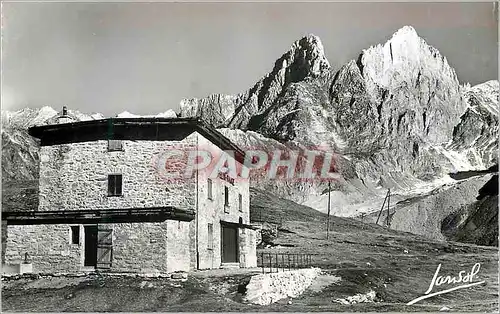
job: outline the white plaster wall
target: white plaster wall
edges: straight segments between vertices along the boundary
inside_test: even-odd
[[[249,184],[248,180],[235,180],[234,185],[224,179],[216,178],[212,178],[212,199],[208,199],[208,179],[209,173],[200,171],[198,174],[198,239],[200,262],[200,269],[219,268],[221,265],[221,228],[220,221],[238,223],[241,216],[244,224],[250,224],[250,199]],[[248,256],[254,253],[256,249],[250,248],[242,250],[241,242],[248,243],[245,238],[254,233],[246,231],[243,235],[240,229],[239,233],[240,247],[240,267],[253,267],[248,265],[253,265],[252,259],[255,259],[256,266],[256,257]],[[198,133],[198,145],[204,149],[207,148],[217,154],[222,153],[220,149]],[[208,250],[208,224],[213,223],[213,250]],[[229,206],[225,212],[224,203],[224,188],[226,185],[229,189]],[[240,193],[242,196],[242,208],[240,212],[238,197]],[[250,261],[246,263],[243,261]]]

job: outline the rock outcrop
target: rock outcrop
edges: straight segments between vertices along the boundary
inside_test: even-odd
[[[468,86],[465,87],[464,98],[468,107],[462,115],[459,122],[454,128],[452,141],[447,149],[457,152],[465,157],[467,162],[473,167],[481,169],[487,168],[498,162],[498,138],[499,128],[498,111],[499,81],[493,80],[472,87]]]

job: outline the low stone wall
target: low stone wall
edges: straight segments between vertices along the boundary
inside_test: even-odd
[[[316,277],[320,274],[321,270],[318,268],[310,268],[277,273],[263,274],[253,276],[247,286],[247,290],[245,298],[246,301],[254,304],[267,305],[287,297],[296,297],[303,293],[313,282]]]

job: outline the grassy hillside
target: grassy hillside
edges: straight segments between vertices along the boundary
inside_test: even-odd
[[[310,289],[298,298],[291,300],[283,300],[268,306],[259,306],[243,303],[244,286],[251,274],[259,273],[261,269],[251,270],[230,271],[222,270],[193,272],[185,283],[168,279],[118,278],[106,277],[100,286],[94,278],[61,278],[13,281],[3,285],[2,294],[2,310],[43,312],[52,311],[259,311],[267,312],[282,311],[346,311],[439,311],[444,305],[454,311],[472,311],[489,312],[498,310],[498,252],[496,248],[484,247],[467,244],[433,241],[420,236],[384,228],[371,223],[366,224],[354,219],[331,217],[331,237],[326,239],[326,216],[314,210],[257,190],[252,190],[252,217],[260,211],[258,215],[270,223],[275,222],[281,225],[278,237],[272,239],[273,245],[258,252],[293,252],[314,254],[313,264],[322,268],[324,273],[317,281],[318,289]],[[458,290],[421,301],[411,306],[404,304],[424,294],[428,287],[438,265],[442,263],[441,274],[456,276],[460,270],[469,271],[475,263],[481,263],[480,271],[474,281],[485,280],[485,284],[467,289]],[[342,298],[375,290],[376,294],[374,302],[345,305],[334,302],[336,298]],[[341,277],[340,281],[328,282],[329,276]],[[434,289],[442,290],[455,285],[444,285]]]

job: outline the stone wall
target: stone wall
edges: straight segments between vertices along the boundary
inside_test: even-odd
[[[257,267],[256,238],[256,231],[251,229],[239,229],[239,235],[240,243],[239,241],[240,259],[240,267],[246,268]]]
[[[132,223],[110,224],[110,226],[113,230],[113,259],[112,270],[120,272],[155,273],[164,273],[176,271],[189,271],[191,258],[190,251],[189,227],[190,223],[178,221],[167,221],[159,223]]]
[[[33,272],[39,273],[46,272],[73,272],[80,271],[80,265],[83,265],[83,257],[80,245],[76,244],[71,244],[71,234],[70,225],[9,225],[7,228],[8,233],[7,242],[7,246],[5,254],[5,264],[20,264],[24,259],[24,254],[28,252],[33,264]],[[80,239],[82,239],[83,232],[81,228],[81,234]]]
[[[321,270],[317,268],[311,268],[309,269],[305,269],[258,275],[252,277],[247,287],[247,291],[245,296],[245,300],[251,303],[262,305],[267,305],[287,297],[295,298],[301,294],[312,284],[316,277],[320,274]]]
[[[98,141],[49,146],[42,146],[40,150],[40,193],[39,210],[69,210],[92,209],[139,208],[165,206],[174,206],[186,209],[194,209],[195,203],[195,179],[167,182],[158,173],[158,168],[156,164],[161,154],[170,149],[180,149],[193,146],[196,136],[193,134],[182,141],[123,141],[123,151],[107,152],[107,141]],[[108,174],[123,174],[122,190],[124,195],[116,197],[108,197]],[[176,165],[182,169],[185,165]]]
[[[190,270],[191,258],[189,230],[191,222],[167,221],[159,223],[131,223],[107,224],[106,226],[112,229],[113,255],[111,272],[162,273]],[[85,245],[84,226],[80,224],[80,244],[71,244],[71,232],[70,225],[42,225],[22,226],[8,226],[9,236],[7,242],[6,260],[7,264],[19,264],[24,258],[25,251],[30,255],[33,265],[33,271],[37,273],[79,272],[84,270],[84,251]]]

